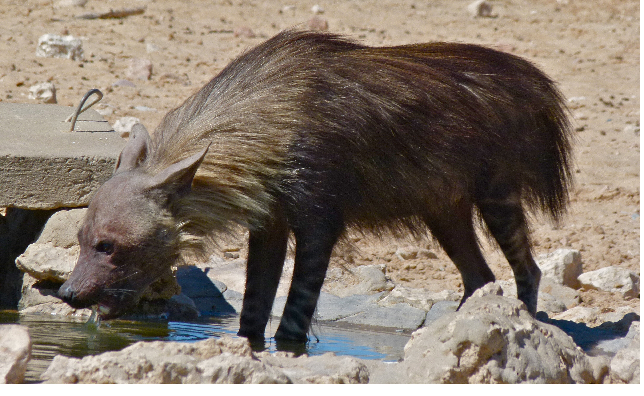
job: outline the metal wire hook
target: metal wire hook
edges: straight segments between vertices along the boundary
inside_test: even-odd
[[[71,121],[71,125],[70,132],[73,132],[78,115],[79,115],[100,101],[103,97],[103,93],[98,89],[91,89],[82,98],[78,107],[73,114],[68,117],[65,121],[66,123]],[[89,97],[94,94],[98,95],[97,99],[92,102],[83,108],[83,106]]]

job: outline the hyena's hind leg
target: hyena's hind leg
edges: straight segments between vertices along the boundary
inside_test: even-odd
[[[436,239],[456,266],[462,277],[464,289],[464,295],[458,308],[479,288],[490,282],[495,282],[495,277],[486,262],[480,250],[473,222],[473,205],[462,201],[457,207],[442,210],[440,214],[428,214],[424,216],[424,221]]]
[[[534,316],[537,309],[538,289],[541,276],[541,272],[534,260],[532,255],[528,229],[524,210],[522,205],[520,191],[511,184],[497,184],[491,188],[485,198],[480,201],[477,205],[484,220],[489,230],[501,248],[514,273],[516,282],[518,299],[525,303],[530,313]]]

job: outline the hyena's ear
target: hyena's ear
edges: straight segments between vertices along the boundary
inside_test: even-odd
[[[149,134],[145,127],[142,124],[138,123],[133,126],[128,142],[120,154],[116,164],[114,174],[134,169],[146,158],[150,140]]]
[[[170,199],[182,197],[190,192],[193,179],[198,169],[206,155],[210,145],[200,152],[176,163],[168,167],[153,177],[150,181],[147,189],[160,191]]]

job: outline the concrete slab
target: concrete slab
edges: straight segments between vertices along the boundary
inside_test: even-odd
[[[64,207],[78,207],[87,205],[92,193],[112,175],[115,162],[126,141],[113,131],[109,123],[92,108],[79,115],[74,132],[68,132],[71,124],[64,121],[75,110],[70,107],[46,104],[30,104],[0,103],[0,207],[16,207],[26,209],[54,209]]]

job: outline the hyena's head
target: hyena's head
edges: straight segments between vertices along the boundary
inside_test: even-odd
[[[99,314],[103,320],[118,317],[135,305],[141,295],[149,285],[169,271],[179,255],[179,241],[178,228],[170,212],[172,202],[189,193],[193,178],[207,150],[172,165],[154,175],[147,173],[141,164],[147,156],[149,136],[144,127],[138,125],[118,159],[114,176],[99,188],[92,200],[78,234],[80,253],[78,261],[68,280],[59,289],[58,295],[75,309],[97,305]]]

